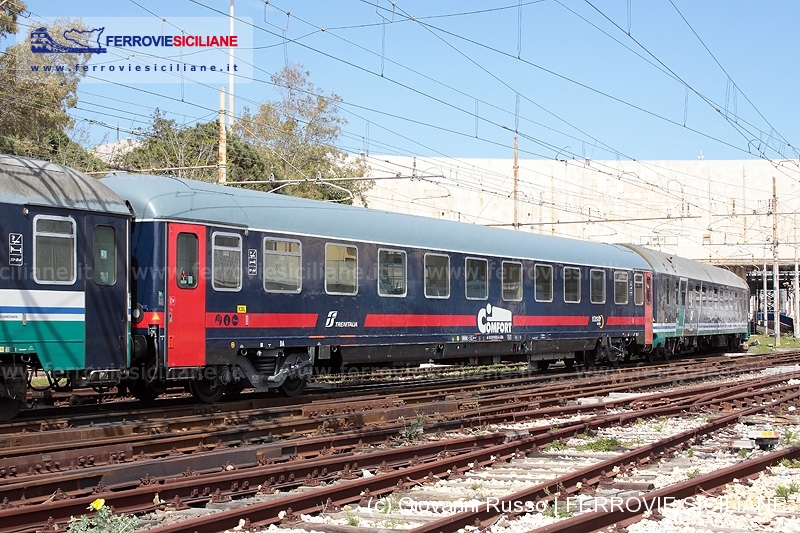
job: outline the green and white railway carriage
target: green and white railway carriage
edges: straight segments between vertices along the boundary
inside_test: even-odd
[[[116,383],[129,365],[129,228],[131,214],[125,202],[98,180],[71,169],[45,162],[0,155],[0,372],[0,420],[13,417],[25,401],[28,375],[33,371],[41,371],[59,386],[101,386]]]
[[[654,272],[653,289],[654,296],[653,309],[653,347],[661,356],[668,356],[675,353],[696,348],[724,348],[735,349],[748,335],[748,310],[749,290],[745,281],[731,271],[642,247],[628,246],[641,255],[650,265]]]

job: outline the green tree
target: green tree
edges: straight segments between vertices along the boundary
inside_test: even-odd
[[[206,181],[216,181],[218,174],[217,168],[219,144],[219,123],[215,121],[186,127],[177,124],[175,120],[168,119],[157,109],[153,116],[153,122],[149,130],[145,133],[143,142],[131,151],[121,156],[121,165],[125,168],[140,170],[170,168],[174,170],[159,170],[154,172]],[[234,134],[228,134],[226,143],[227,161],[227,180],[232,181],[264,180],[268,167],[258,151]],[[187,167],[206,167],[204,168],[185,168]]]
[[[0,57],[0,101],[3,111],[0,115],[0,152],[45,159],[65,164],[72,164],[82,170],[95,170],[102,165],[65,134],[74,124],[67,111],[77,104],[77,88],[83,74],[71,69],[45,71],[43,67],[52,67],[56,65],[86,63],[91,54],[34,54],[31,50],[31,42],[29,36],[25,41],[8,47]],[[25,5],[17,1],[3,4],[0,14],[0,35],[15,31],[17,15],[25,9]],[[65,29],[87,29],[79,20],[60,19],[46,28],[51,35],[61,35]]]
[[[361,178],[367,174],[368,168],[360,159],[344,152],[335,145],[346,122],[345,118],[338,115],[338,108],[341,98],[334,94],[326,96],[318,93],[317,88],[308,80],[309,72],[303,70],[301,65],[287,65],[278,73],[270,77],[282,96],[279,102],[263,102],[254,113],[245,108],[242,118],[236,123],[236,131],[259,151],[270,168],[270,174],[277,180],[291,180],[294,184],[280,189],[282,193],[319,199],[346,201],[352,196],[365,200],[363,194],[375,183],[369,180],[331,182],[341,188],[318,183],[330,179]]]
[[[0,5],[0,38],[10,35],[16,34],[18,30],[17,18],[26,11],[27,7],[25,3],[19,0],[8,0]]]

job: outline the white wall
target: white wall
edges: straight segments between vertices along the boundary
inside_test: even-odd
[[[720,264],[757,265],[772,260],[772,178],[776,177],[777,191],[778,254],[783,264],[794,264],[796,238],[795,219],[800,213],[800,161],[723,161],[701,160],[677,161],[592,161],[520,160],[517,190],[517,218],[520,230],[613,243],[635,243],[690,258]],[[365,159],[376,182],[367,195],[368,207],[485,225],[505,225],[510,230],[514,220],[514,184],[513,159],[445,159],[371,155]]]

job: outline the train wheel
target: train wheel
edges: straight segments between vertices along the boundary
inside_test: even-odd
[[[602,362],[606,362],[613,367],[619,367],[619,354],[613,350],[601,345],[598,347],[596,360]]]
[[[0,421],[7,421],[15,417],[19,412],[23,406],[27,388],[26,377],[26,371],[21,367],[3,367],[2,370],[7,373],[4,381],[0,381]]]
[[[0,422],[11,420],[17,415],[23,406],[23,402],[15,399],[7,398],[0,398]]]
[[[664,360],[668,361],[672,359],[677,351],[676,344],[674,341],[668,343],[665,347],[664,354]]]
[[[166,384],[161,382],[148,383],[139,379],[131,382],[127,385],[129,392],[137,399],[144,402],[150,402],[154,400],[166,390]]]
[[[210,404],[218,402],[222,397],[226,391],[226,387],[218,379],[201,379],[189,381],[190,393],[199,401]]]
[[[290,378],[292,379],[286,379],[282,385],[280,386],[280,390],[283,395],[290,397],[295,397],[300,395],[304,391],[306,383],[305,379]]]
[[[237,399],[241,394],[246,387],[246,384],[244,380],[228,383],[225,387],[224,395],[226,399]]]
[[[590,350],[584,351],[584,370],[596,370],[597,352],[596,348],[595,350]]]

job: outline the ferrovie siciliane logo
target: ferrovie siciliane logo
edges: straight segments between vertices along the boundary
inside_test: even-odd
[[[182,47],[225,48],[238,46],[238,36],[234,35],[110,35],[103,37],[105,27],[88,30],[70,29],[63,32],[63,41],[59,42],[50,35],[48,29],[43,26],[32,31],[30,35],[32,53],[107,53],[106,46],[123,47]]]
[[[70,29],[63,32],[64,42],[58,42],[51,37],[47,28],[40,27],[30,32],[31,51],[34,53],[106,53],[108,50],[100,45],[100,38],[105,28],[101,28],[89,30]],[[95,37],[94,41],[97,46],[93,46],[92,37]]]
[[[236,31],[231,34],[229,17],[174,17],[167,19],[152,17],[81,17],[79,22],[69,16],[54,14],[44,20],[65,20],[72,21],[56,27],[37,23],[16,34],[17,43],[25,42],[32,53],[25,56],[26,65],[19,67],[18,72],[40,77],[71,72],[81,74],[81,83],[120,83],[124,84],[171,83],[196,83],[217,84],[224,83],[233,74],[241,84],[249,82],[253,76],[253,25],[248,18],[237,19]]]

